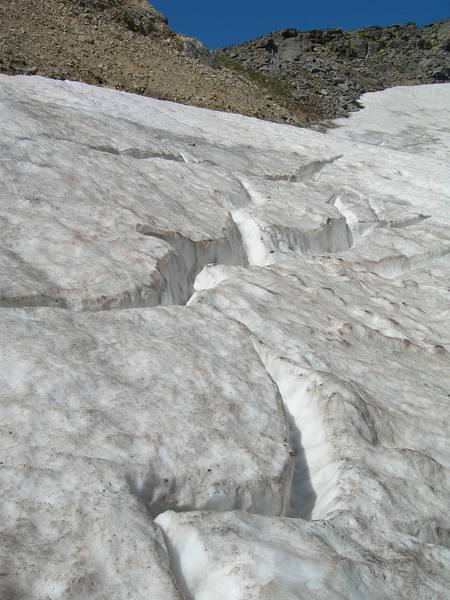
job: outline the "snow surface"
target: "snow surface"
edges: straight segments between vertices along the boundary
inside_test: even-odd
[[[0,597],[33,599],[124,598],[218,600],[321,598],[447,598],[450,587],[449,449],[450,253],[450,84],[395,89],[363,96],[366,108],[324,134],[67,82],[0,75],[0,398],[0,519]]]

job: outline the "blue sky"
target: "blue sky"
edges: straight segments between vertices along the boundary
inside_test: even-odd
[[[301,29],[334,27],[355,28],[373,24],[381,25],[413,21],[420,25],[427,23],[433,20],[450,16],[450,0],[311,0],[304,2],[295,0],[151,0],[152,4],[168,16],[171,28],[178,32],[195,36],[210,48],[226,45],[249,39],[268,32],[285,27],[294,27]]]

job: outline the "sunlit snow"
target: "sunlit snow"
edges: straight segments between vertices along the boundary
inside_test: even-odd
[[[450,587],[449,449],[450,343],[450,84],[400,88],[363,96],[365,108],[325,134],[78,84],[30,77],[0,77],[0,411],[0,597],[36,600],[91,599],[214,600],[447,598]]]

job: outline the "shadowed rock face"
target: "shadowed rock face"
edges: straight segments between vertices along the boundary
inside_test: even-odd
[[[357,100],[362,93],[399,85],[442,82],[448,81],[450,74],[450,20],[446,19],[420,28],[413,23],[386,27],[372,26],[357,30],[345,31],[338,29],[300,31],[296,29],[285,29],[224,49],[225,53],[246,66],[282,80],[290,86],[292,95],[303,102],[318,104],[323,117],[341,116],[358,108]]]

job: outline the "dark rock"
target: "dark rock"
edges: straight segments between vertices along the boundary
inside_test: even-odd
[[[150,3],[145,0],[129,0],[125,3],[121,0],[75,0],[75,2],[82,6],[95,11],[101,10],[109,12],[113,14],[117,21],[125,25],[130,31],[147,35],[154,31],[161,31],[167,29],[167,17],[155,9]]]
[[[180,36],[183,41],[183,49],[185,54],[190,57],[201,61],[211,66],[218,66],[212,54],[200,41],[195,38],[184,36]]]
[[[269,52],[272,54],[274,54],[278,52],[278,48],[273,39],[271,38],[264,44],[264,48]]]
[[[442,82],[448,81],[450,72],[450,68],[443,66],[441,66],[434,70],[432,74],[432,78]]]
[[[368,43],[365,39],[359,38],[355,38],[350,41],[349,48],[350,52],[348,56],[358,58],[363,58],[367,55]]]
[[[285,29],[281,30],[281,36],[284,40],[285,39],[297,36],[297,30],[292,28],[288,28],[290,29]]]

